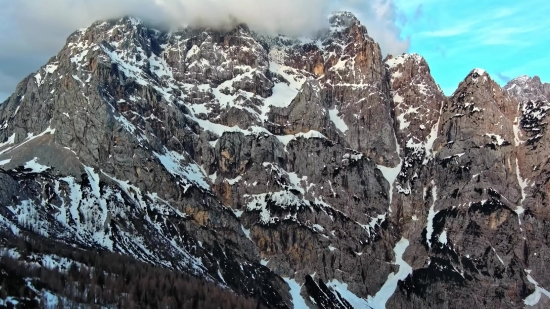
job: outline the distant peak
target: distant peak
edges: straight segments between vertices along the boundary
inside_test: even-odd
[[[143,21],[141,19],[131,16],[125,16],[120,18],[116,19],[101,20],[94,22],[91,26],[79,29],[78,31],[80,32],[84,32],[90,29],[106,27],[110,27],[114,25],[122,25],[133,26],[143,25]]]
[[[531,77],[527,75],[522,75],[510,80],[507,84],[507,88],[511,88],[514,85],[518,85],[524,87],[529,84],[531,87],[539,87],[543,86],[543,84],[539,76],[534,75],[536,76]]]
[[[126,22],[127,22],[133,25],[137,25],[142,24],[142,21],[139,19],[135,17],[131,16],[125,16],[119,21]]]
[[[488,77],[488,73],[483,69],[479,68],[476,68],[471,71],[470,75],[476,75],[480,76],[487,75]]]
[[[527,75],[522,75],[510,80],[511,81],[507,84],[521,84],[532,83],[541,85],[543,84],[539,76],[535,75],[536,76],[531,77]]]
[[[486,70],[479,68],[475,68],[469,73],[465,79],[465,81],[470,81],[474,83],[483,82],[492,80],[490,76]]]
[[[420,63],[425,62],[425,59],[420,55],[416,53],[409,54],[403,53],[404,54],[394,56],[390,54],[391,55],[388,55],[384,61],[389,67],[390,69],[396,67],[400,65],[405,64],[405,62],[412,61],[417,63],[418,64],[422,64]]]
[[[515,82],[524,83],[532,79],[530,78],[532,77],[530,77],[526,75],[522,75],[520,76],[519,76],[511,80],[510,82]]]
[[[486,70],[479,68],[475,68],[469,72],[469,73],[459,85],[459,86],[452,95],[454,97],[464,95],[464,93],[474,91],[478,92],[479,91],[484,91],[485,87],[479,87],[480,83],[486,86],[494,85],[494,82]],[[497,87],[499,86],[495,84]]]
[[[329,16],[329,21],[332,27],[342,27],[346,28],[354,24],[360,23],[356,16],[352,13],[347,11],[337,11],[332,13]]]

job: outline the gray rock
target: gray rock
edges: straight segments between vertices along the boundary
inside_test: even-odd
[[[417,54],[383,58],[379,48],[353,14],[340,12],[330,16],[328,28],[309,41],[259,35],[242,24],[229,31],[185,28],[166,33],[152,29],[133,18],[96,23],[71,35],[63,49],[36,73],[24,79],[7,101],[0,105],[0,228],[11,231],[26,231],[73,244],[127,254],[145,262],[199,275],[241,294],[260,299],[269,307],[293,307],[293,298],[284,279],[297,281],[304,301],[312,308],[341,308],[359,304],[392,308],[518,308],[535,289],[528,274],[542,287],[550,287],[550,278],[545,263],[550,252],[547,197],[549,139],[546,133],[548,104],[546,86],[535,79],[525,83],[513,82],[503,90],[482,70],[473,70],[448,99],[430,75],[428,63]],[[396,292],[383,298],[382,287]],[[387,279],[396,272],[400,282]]]

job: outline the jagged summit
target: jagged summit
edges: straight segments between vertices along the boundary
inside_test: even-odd
[[[521,75],[509,81],[511,82],[524,83],[532,79],[534,79],[527,75]],[[538,78],[538,76],[533,77],[536,78]]]
[[[468,74],[460,84],[451,97],[463,96],[467,96],[474,93],[479,93],[483,95],[486,92],[502,92],[501,87],[494,81],[486,70],[478,68],[474,68],[476,69],[471,70]]]
[[[550,83],[542,83],[539,76],[530,77],[526,75],[517,77],[511,80],[505,85],[504,89],[509,93],[519,98],[521,104],[530,101],[534,102],[537,101],[547,102],[550,101]]]
[[[513,121],[517,115],[517,108],[518,104],[516,99],[510,95],[493,80],[487,71],[477,68],[472,70],[460,84],[457,89],[450,98],[452,102],[469,110],[478,112],[482,114],[490,110],[491,115],[495,117],[501,113],[509,120]]]
[[[387,55],[384,61],[385,62],[387,66],[389,66],[390,70],[403,65],[407,62],[412,61],[418,64],[423,63],[427,67],[427,63],[424,57],[416,53],[406,54],[408,53],[404,53],[400,55],[394,55],[396,56],[389,54]]]
[[[492,79],[487,71],[483,69],[479,68],[472,69],[465,79],[465,81],[479,82],[483,83],[492,81]]]
[[[332,13],[331,13],[328,18],[329,22],[332,27],[339,27],[346,28],[360,23],[356,16],[353,13],[345,11],[336,11]]]
[[[486,70],[479,68],[475,68],[468,74],[471,75],[475,78],[477,78],[476,75],[479,76],[489,76],[489,75]]]
[[[452,96],[459,96],[463,95],[463,92],[481,91],[482,92],[489,88],[493,89],[495,85],[500,89],[500,86],[497,85],[486,70],[480,68],[472,69],[460,83],[458,87],[455,91]]]
[[[522,84],[530,82],[538,83],[543,84],[539,76],[537,75],[533,76],[533,77],[526,75],[523,75],[519,76],[510,80],[509,83],[522,83]]]

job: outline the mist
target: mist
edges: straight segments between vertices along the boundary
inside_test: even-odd
[[[189,26],[197,26],[220,28],[231,26],[238,22],[246,23],[254,31],[270,34],[285,34],[291,36],[307,36],[327,25],[327,16],[333,11],[347,10],[353,12],[367,28],[370,36],[380,44],[383,53],[399,54],[407,51],[410,44],[408,39],[401,38],[401,31],[396,25],[397,9],[392,0],[201,0],[16,0],[0,0],[0,18],[3,22],[0,26],[0,41],[3,47],[0,51],[0,93],[11,93],[15,87],[15,80],[20,80],[43,64],[60,50],[69,34],[80,28],[86,27],[98,20],[118,18],[127,15],[135,16],[149,23],[170,28]]]

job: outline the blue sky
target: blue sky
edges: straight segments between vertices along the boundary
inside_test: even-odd
[[[211,20],[219,19],[232,9],[249,25],[274,29],[299,30],[315,22],[317,17],[325,20],[324,9],[351,9],[367,27],[370,35],[379,42],[384,52],[396,54],[406,51],[424,56],[428,62],[433,76],[447,95],[451,95],[463,78],[474,68],[483,68],[501,85],[520,75],[540,76],[543,82],[550,82],[550,0],[497,0],[493,1],[485,0],[279,0],[274,8],[272,0],[162,0],[0,0],[0,43],[0,103],[13,92],[17,83],[25,76],[35,71],[62,48],[67,36],[76,29],[87,26],[95,20],[128,14],[163,20],[179,21],[187,15],[192,16],[210,16]],[[212,10],[212,3],[218,5],[217,10]]]
[[[480,0],[447,0],[443,1],[431,0],[394,0],[400,15],[397,21],[402,30],[401,36],[410,38],[409,52],[421,54],[427,60],[434,78],[447,95],[451,94],[472,68],[486,69],[493,79],[502,85],[509,79],[521,75],[540,76],[543,82],[550,82],[550,1],[540,0],[511,1],[507,0],[492,1]]]

